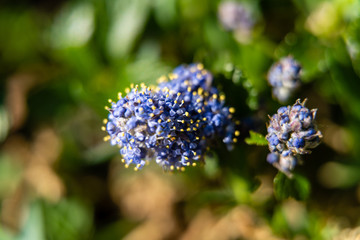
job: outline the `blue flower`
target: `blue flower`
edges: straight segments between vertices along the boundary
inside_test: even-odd
[[[127,95],[123,97],[119,94],[119,101],[111,103],[106,129],[109,134],[109,140],[112,145],[118,145],[126,167],[135,163],[135,170],[140,169],[144,166],[147,160],[155,159],[157,164],[167,170],[182,169],[187,166],[193,166],[202,161],[209,145],[218,138],[222,138],[224,142],[230,149],[240,133],[235,130],[235,124],[231,117],[235,110],[225,106],[225,98],[212,84],[213,76],[199,64],[191,64],[177,67],[168,77],[163,76],[159,80],[159,85],[154,89],[148,88],[144,85],[134,86],[126,91]]]
[[[275,98],[276,98],[281,102],[285,102],[300,85],[301,65],[290,56],[283,58],[278,62],[272,65],[268,73],[268,80],[269,84],[273,87],[272,91]]]
[[[301,103],[299,98],[293,106],[282,107],[278,109],[277,113],[271,117],[267,128],[268,132],[267,137],[269,149],[271,153],[268,154],[267,161],[284,173],[291,175],[291,172],[299,161],[297,156],[311,153],[310,149],[314,148],[319,145],[322,138],[322,134],[317,128],[315,120],[317,109],[308,110],[305,105],[306,100]]]

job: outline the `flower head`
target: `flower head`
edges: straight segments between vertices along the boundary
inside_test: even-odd
[[[278,109],[277,113],[271,117],[267,129],[268,133],[266,137],[271,154],[268,154],[267,161],[276,167],[281,171],[289,174],[294,168],[299,160],[297,155],[307,154],[311,153],[310,149],[314,148],[319,145],[322,137],[321,132],[317,130],[315,120],[317,109],[308,110],[305,105],[306,100],[301,103],[299,98],[293,106],[282,107]]]
[[[106,129],[110,136],[111,145],[118,145],[126,165],[135,164],[135,169],[141,169],[147,160],[155,159],[157,164],[168,170],[178,169],[183,170],[185,166],[195,165],[203,159],[209,144],[217,138],[222,138],[224,143],[229,147],[236,141],[239,134],[232,119],[233,108],[226,107],[224,103],[225,98],[216,88],[211,86],[213,76],[200,64],[192,64],[177,67],[169,76],[160,78],[158,87],[151,89],[143,85],[140,90],[138,86],[128,90],[125,97],[120,96],[118,102],[111,102]]]
[[[218,8],[218,17],[220,22],[225,29],[230,31],[234,31],[237,40],[241,42],[246,43],[250,39],[251,33],[255,23],[254,18],[250,10],[244,5],[240,3],[232,1],[225,1],[220,4]]]
[[[268,73],[268,80],[269,84],[273,87],[272,92],[273,90],[273,96],[277,98],[281,102],[285,102],[300,85],[301,65],[290,56],[283,58],[278,62],[272,65]]]

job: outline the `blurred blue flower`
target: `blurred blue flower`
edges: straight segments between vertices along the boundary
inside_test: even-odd
[[[269,84],[273,87],[272,91],[275,98],[276,98],[281,102],[286,102],[292,94],[300,85],[301,65],[290,56],[281,59],[276,63],[272,65],[268,73],[268,80]]]
[[[305,105],[306,100],[301,103],[299,98],[293,106],[282,107],[278,109],[277,113],[270,118],[270,122],[267,128],[268,133],[266,137],[270,152],[267,157],[267,161],[281,171],[289,175],[296,165],[299,160],[298,155],[307,154],[311,153],[310,149],[314,148],[319,145],[322,138],[321,132],[317,130],[315,120],[317,109],[308,110]]]
[[[254,17],[249,9],[245,5],[238,2],[232,1],[226,1],[219,4],[218,10],[218,18],[221,24],[225,29],[229,31],[233,31],[237,40],[243,43],[250,41],[252,31],[255,23]]]
[[[204,69],[202,63],[178,66],[170,75],[159,78],[159,85],[153,89],[149,88],[144,85],[136,86],[126,90],[127,94],[124,98],[119,93],[119,99],[116,103],[110,100],[111,105],[105,131],[109,133],[108,139],[112,145],[118,145],[126,167],[135,163],[135,170],[140,169],[144,166],[147,160],[155,159],[157,164],[168,170],[183,170],[187,166],[194,165],[204,160],[204,156],[211,143],[220,137],[230,150],[240,132],[235,130],[235,124],[231,117],[235,110],[225,106],[225,96],[212,86],[213,77],[208,71]]]

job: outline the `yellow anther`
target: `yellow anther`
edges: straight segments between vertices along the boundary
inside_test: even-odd
[[[178,101],[176,100],[174,102],[176,105]]]
[[[185,122],[185,120],[180,120],[180,122],[184,124]]]
[[[154,113],[150,113],[149,115],[150,117],[154,117],[156,115]]]
[[[200,113],[203,111],[200,109],[197,110],[199,114]]]
[[[225,100],[225,95],[223,94],[220,95],[220,100],[223,101]]]
[[[171,147],[169,145],[165,145],[167,146],[165,147],[169,149]]]
[[[195,124],[196,127],[200,127],[199,126],[198,122],[197,124]]]
[[[169,76],[170,80],[172,80],[178,77],[178,75],[176,74],[170,73]]]
[[[157,82],[160,83],[166,82],[167,80],[166,76],[160,76],[162,77],[158,78]]]
[[[197,92],[195,91],[194,90],[192,94],[194,95],[192,96],[195,96],[197,95]]]
[[[102,139],[105,141],[108,141],[112,138],[110,136],[106,136]]]
[[[189,158],[185,156],[184,158],[185,160],[189,160]]]
[[[197,129],[198,128],[193,128],[193,131],[196,131]]]
[[[191,92],[192,88],[189,86],[187,89],[188,92]]]
[[[133,143],[136,141],[133,139],[131,139],[130,142]]]
[[[140,105],[141,101],[139,98],[137,101]]]
[[[136,167],[134,167],[134,171],[138,171],[138,168]]]
[[[199,97],[196,101],[197,103],[201,102],[201,99]]]
[[[190,162],[187,162],[186,165],[189,166],[190,166]]]
[[[186,131],[190,132],[191,130],[191,128],[187,128]]]
[[[130,88],[134,88],[134,84],[132,84],[134,83],[130,84]]]
[[[146,88],[146,85],[143,83],[141,83],[140,86],[142,88]]]
[[[125,164],[124,167],[127,168],[130,166],[127,164]]]
[[[235,113],[235,108],[231,107],[229,109],[230,114],[231,113]]]
[[[174,166],[172,165],[170,166],[170,170],[174,171],[172,170],[174,170]]]
[[[183,173],[185,171],[185,167],[181,167],[180,169]]]
[[[173,130],[176,130],[176,128],[177,127],[173,126]]]
[[[126,135],[124,134],[126,133],[122,132],[120,133],[121,137],[124,137]]]
[[[155,108],[157,107],[153,105],[151,108],[153,110],[157,109]]]
[[[196,76],[199,80],[202,76],[199,72]]]
[[[189,117],[189,113],[187,112],[185,112],[185,116],[188,117]]]
[[[126,88],[125,90],[125,94],[126,92],[127,94],[130,92],[130,88]]]
[[[199,140],[200,139],[197,135],[196,138],[196,140]]]
[[[207,121],[207,118],[205,117],[201,120],[206,121]]]
[[[158,123],[161,123],[161,119],[158,119]]]
[[[198,90],[198,94],[201,95],[202,95],[203,91],[204,91],[203,88],[200,87]]]
[[[184,83],[185,85],[189,85],[189,81],[187,80],[185,80]]]
[[[153,100],[152,99],[148,99],[148,102],[153,103]]]
[[[118,99],[121,99],[122,97],[122,93],[120,91],[118,94]]]
[[[105,108],[105,110],[109,111],[111,109],[107,106],[103,107]]]
[[[204,75],[208,73],[206,70],[202,70],[201,73]]]
[[[128,147],[129,149],[130,150],[134,149],[130,146]]]
[[[193,124],[194,122],[191,118],[190,120],[190,124]]]
[[[167,99],[169,96],[169,94],[167,94],[166,97]]]
[[[205,66],[201,63],[200,62],[197,66],[198,71],[199,70],[202,70],[204,67]]]
[[[237,141],[237,138],[233,138],[233,142],[236,143],[237,143],[238,139]]]
[[[234,136],[239,136],[240,135],[240,131],[236,130],[234,134],[236,135]]]
[[[239,119],[238,121],[237,119],[235,122],[236,125],[239,125],[240,123]]]
[[[111,103],[113,102],[112,99],[108,99],[108,102]]]
[[[104,126],[102,126],[101,129],[102,131],[106,131],[106,127]]]
[[[213,94],[212,96],[214,99],[218,99],[216,98],[218,97],[217,94]]]
[[[103,124],[107,124],[108,120],[107,119],[103,119]]]
[[[197,165],[194,161],[192,164],[193,168],[194,167]]]
[[[125,161],[125,159],[121,159],[121,162],[124,163]]]
[[[180,129],[181,132],[184,132],[184,129]]]
[[[171,119],[167,119],[167,122],[171,122]]]

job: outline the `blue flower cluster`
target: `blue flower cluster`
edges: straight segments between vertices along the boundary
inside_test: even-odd
[[[224,143],[230,148],[236,142],[240,132],[235,129],[235,124],[231,116],[236,110],[225,106],[225,96],[212,86],[213,77],[208,71],[204,69],[202,63],[178,66],[172,73],[159,79],[159,85],[152,89],[143,84],[126,90],[127,95],[123,98],[120,93],[118,102],[110,101],[112,107],[107,107],[109,114],[106,124],[106,130],[110,135],[106,138],[113,145],[118,145],[126,167],[131,164],[135,165],[135,170],[141,169],[145,164],[147,160],[155,159],[157,163],[166,170],[184,170],[186,166],[193,166],[202,161],[210,143],[218,138],[222,138]]]
[[[272,92],[273,90],[273,96],[281,102],[286,102],[295,90],[300,86],[301,81],[300,83],[301,65],[296,61],[295,61],[293,57],[289,56],[281,59],[278,63],[273,64],[268,73],[268,80],[269,84],[273,87]]]
[[[252,13],[249,8],[245,5],[241,3],[234,1],[226,1],[219,4],[218,10],[218,18],[221,24],[225,29],[229,31],[233,31],[236,40],[242,43],[247,43],[251,40],[251,36],[255,23],[255,19]]]
[[[299,160],[299,155],[311,153],[310,149],[314,148],[319,145],[322,138],[321,132],[317,130],[315,120],[317,109],[308,110],[305,105],[306,100],[301,103],[299,98],[293,106],[282,107],[278,109],[277,113],[270,118],[270,122],[267,128],[268,133],[266,137],[270,152],[267,157],[267,161],[281,171],[290,176],[292,171]]]

